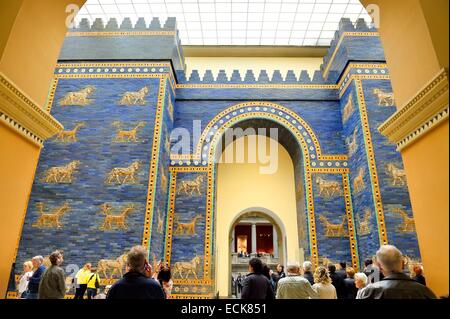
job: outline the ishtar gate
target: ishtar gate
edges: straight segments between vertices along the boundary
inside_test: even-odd
[[[42,68],[52,69],[50,88],[41,96],[34,89],[33,81],[39,82],[39,67],[22,55],[34,55],[30,52],[12,57],[19,48],[2,41],[0,123],[2,155],[0,172],[2,209],[1,293],[15,299],[14,282],[21,276],[23,263],[36,255],[48,256],[53,250],[63,250],[65,265],[95,264],[103,286],[115,282],[125,273],[125,254],[133,245],[142,245],[148,249],[150,261],[154,267],[162,260],[171,266],[174,286],[171,297],[184,299],[232,296],[232,276],[247,272],[248,256],[258,256],[271,267],[291,261],[310,261],[315,265],[343,262],[357,270],[364,268],[364,260],[373,256],[381,245],[390,244],[400,249],[410,264],[423,264],[431,288],[439,295],[448,294],[448,283],[439,282],[448,268],[448,61],[440,55],[438,38],[427,39],[429,46],[415,52],[422,35],[409,31],[405,39],[393,44],[391,29],[396,28],[392,13],[386,13],[385,29],[379,30],[362,19],[355,21],[343,17],[317,71],[248,69],[193,70],[189,66],[175,18],[132,21],[128,18],[90,21],[86,19],[61,33],[53,64],[41,64]],[[228,150],[244,145],[246,151],[258,144],[276,153],[276,169],[262,174],[263,165],[249,161],[250,152],[241,163],[222,161]],[[433,61],[399,57],[396,50],[405,51],[410,43],[408,55],[426,57],[425,49],[432,51]],[[25,0],[16,20],[38,8]],[[378,1],[388,12],[395,11],[387,1]],[[434,65],[434,70],[422,71],[420,64]],[[65,267],[69,282],[75,271]],[[26,73],[16,75],[12,63]],[[21,36],[21,31],[12,26],[12,35]],[[420,11],[425,1],[415,1]]]

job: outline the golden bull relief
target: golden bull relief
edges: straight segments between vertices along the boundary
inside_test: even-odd
[[[350,95],[346,104],[343,109],[343,123],[346,123],[349,118],[353,112],[354,110],[352,99],[351,95]]]
[[[322,196],[327,198],[335,196],[340,195],[342,190],[341,189],[339,182],[335,181],[328,181],[319,176],[317,177],[316,178],[316,183],[319,191],[318,196]]]
[[[98,262],[97,267],[97,271],[99,275],[103,275],[104,278],[107,278],[112,279],[115,274],[120,275],[118,276],[122,277],[124,267],[127,261],[127,254],[123,254],[116,259],[102,259]]]
[[[347,137],[346,139],[346,143],[348,148],[349,157],[353,156],[356,152],[358,148],[357,139],[358,128],[356,128],[353,133],[351,137]]]
[[[370,224],[371,210],[368,208],[366,208],[365,211],[365,215],[363,220],[362,221],[359,214],[356,215],[356,216],[358,223],[358,233],[360,236],[367,235],[370,233]]]
[[[149,92],[149,88],[146,86],[135,92],[127,92],[123,93],[119,102],[119,105],[126,105],[130,106],[137,105],[145,105],[146,103],[146,97]]]
[[[109,184],[131,184],[136,183],[136,174],[139,169],[141,165],[140,161],[136,161],[132,163],[127,167],[120,167],[114,168],[107,174],[106,183]]]
[[[391,93],[385,92],[378,88],[376,88],[373,90],[373,94],[378,98],[378,105],[380,106],[384,106],[388,107],[389,106],[394,106],[395,101],[394,99],[394,95],[391,91]]]
[[[365,186],[364,179],[364,168],[362,167],[360,167],[358,171],[358,175],[354,178],[353,183],[353,189],[355,193],[358,193],[364,190]]]
[[[195,179],[191,180],[184,180],[180,182],[180,186],[178,190],[178,194],[183,194],[191,196],[195,195],[193,194],[195,193],[200,196],[201,194],[201,189],[204,178],[202,175],[198,175]]]
[[[59,104],[62,106],[86,106],[92,104],[92,100],[88,98],[94,93],[95,89],[96,88],[92,86],[88,86],[78,91],[70,92],[69,92],[61,99],[59,100]]]
[[[174,277],[178,277],[182,279],[187,278],[191,274],[193,275],[195,279],[198,279],[197,272],[197,268],[198,266],[201,262],[201,257],[197,255],[190,261],[188,262],[176,262],[173,266],[172,268]]]
[[[75,161],[71,161],[71,162],[64,166],[57,167],[53,167],[44,172],[44,179],[45,183],[72,183],[73,181],[73,175],[75,171],[79,166],[80,165],[80,161],[76,160]]]

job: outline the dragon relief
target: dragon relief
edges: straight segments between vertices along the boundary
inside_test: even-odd
[[[113,139],[113,142],[119,143],[134,142],[138,142],[137,135],[139,129],[144,127],[146,124],[142,121],[136,124],[133,129],[127,130],[123,130],[122,127],[122,123],[119,121],[114,121],[111,125],[116,127],[118,131]]]
[[[319,215],[319,219],[323,224],[325,228],[325,236],[328,237],[348,237],[348,233],[346,227],[347,220],[347,216],[344,215],[340,224],[333,224],[323,215]]]
[[[114,214],[112,211],[112,205],[105,203],[100,206],[100,212],[105,216],[103,221],[99,228],[101,230],[111,230],[115,229],[120,230],[128,230],[128,226],[126,222],[126,218],[136,209],[133,204],[128,205],[122,208],[118,214]]]
[[[181,223],[179,220],[179,216],[177,214],[174,219],[174,224],[176,224],[177,225],[174,232],[174,235],[187,236],[196,236],[197,234],[195,230],[196,225],[198,220],[202,218],[202,216],[201,215],[197,215],[190,220],[190,221],[185,223]]]
[[[400,169],[393,164],[394,163],[390,163],[386,165],[386,170],[391,177],[392,178],[391,185],[394,186],[402,186],[406,185],[406,175],[405,170],[401,169]]]
[[[74,128],[71,130],[63,130],[58,133],[57,134],[55,138],[56,143],[57,142],[64,143],[74,143],[78,141],[77,136],[79,129],[86,126],[84,122],[81,122],[76,124]]]
[[[415,232],[415,223],[413,217],[409,217],[408,213],[405,210],[398,208],[391,211],[396,214],[398,214],[402,218],[402,222],[397,228],[398,231],[402,233],[411,233]]]
[[[62,228],[61,217],[69,211],[71,207],[68,202],[66,202],[60,206],[53,208],[49,213],[44,211],[45,204],[39,201],[36,205],[40,215],[37,220],[32,226],[39,228]]]
[[[354,110],[352,99],[351,95],[350,95],[347,102],[344,107],[343,110],[343,123],[346,123],[350,117]]]

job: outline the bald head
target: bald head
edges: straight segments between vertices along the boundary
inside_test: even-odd
[[[387,275],[391,273],[395,273],[402,272],[404,260],[401,251],[394,246],[390,245],[382,245],[376,254],[377,262],[385,275]]]

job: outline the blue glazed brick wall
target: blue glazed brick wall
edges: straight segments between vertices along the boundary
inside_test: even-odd
[[[35,255],[48,255],[53,249],[63,249],[65,253],[65,263],[82,265],[86,262],[96,263],[100,258],[115,259],[131,246],[141,243],[142,238],[148,180],[149,163],[159,79],[60,79],[51,113],[68,129],[74,127],[77,123],[84,122],[86,126],[79,130],[76,143],[62,143],[55,140],[49,140],[42,151],[31,194],[17,258],[18,265]],[[127,218],[128,230],[102,230],[98,229],[104,219],[99,206],[104,203],[112,205],[113,212],[118,213],[120,209],[129,204],[135,204],[135,209]],[[70,204],[70,210],[61,218],[62,228],[58,229],[38,228],[33,226],[38,217],[36,204],[40,202],[44,203],[47,211],[66,201]],[[104,182],[108,172],[115,167],[126,167],[136,160],[142,161],[142,165],[136,175],[137,183],[128,185],[109,185]],[[46,171],[51,167],[65,165],[72,160],[78,160],[82,163],[73,175],[73,182],[69,184],[56,184],[46,183],[43,179]],[[59,101],[69,92],[76,91],[89,85],[96,87],[91,104],[86,106],[60,106]],[[139,106],[123,106],[118,104],[120,94],[126,91],[136,91],[146,85],[150,88],[145,105]],[[116,127],[112,125],[116,121],[121,121],[123,129],[129,129],[142,121],[146,125],[138,131],[136,143],[115,143],[113,139],[117,131]]]

